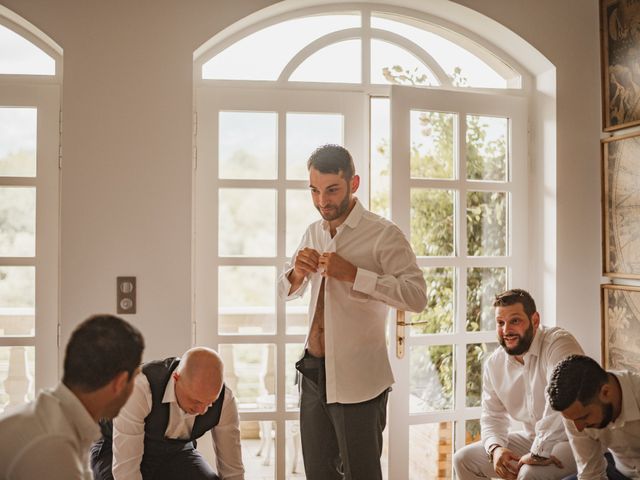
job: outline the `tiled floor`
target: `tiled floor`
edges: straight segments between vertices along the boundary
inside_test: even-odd
[[[273,448],[270,455],[269,461],[265,462],[264,452],[261,456],[257,456],[260,447],[261,441],[257,439],[242,439],[243,461],[245,468],[245,480],[275,480],[275,451]],[[300,452],[294,474],[291,470],[291,461],[290,452],[287,452],[287,470],[286,479],[299,480],[305,479],[302,457]],[[209,462],[215,464],[215,460],[212,452],[211,439],[209,435],[204,435],[198,442],[198,448]]]

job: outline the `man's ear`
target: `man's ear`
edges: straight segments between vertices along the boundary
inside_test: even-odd
[[[601,386],[598,396],[599,400],[604,403],[611,403],[612,401],[613,388],[612,387],[609,383],[605,383],[605,384]]]
[[[360,179],[359,175],[354,175],[351,181],[351,192],[354,193],[356,192],[359,187],[360,183]]]
[[[111,382],[112,388],[114,392],[118,393],[124,390],[129,382],[130,378],[128,371],[122,371],[117,374]]]
[[[534,312],[531,318],[531,320],[533,324],[534,329],[536,329],[539,327],[540,321],[540,316],[538,312]]]

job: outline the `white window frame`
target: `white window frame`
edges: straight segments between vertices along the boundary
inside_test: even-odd
[[[241,21],[212,38],[194,53],[195,107],[197,118],[194,143],[199,170],[203,168],[201,139],[204,124],[210,124],[202,116],[201,107],[203,92],[225,92],[235,90],[237,97],[258,88],[270,95],[321,95],[324,91],[329,97],[337,92],[360,92],[367,100],[363,111],[369,112],[369,99],[373,97],[392,97],[392,91],[404,88],[370,83],[370,39],[378,39],[390,42],[414,54],[430,68],[442,85],[428,88],[443,102],[442,109],[448,112],[447,97],[464,96],[473,104],[473,97],[478,95],[525,106],[531,94],[532,80],[518,62],[494,45],[465,29],[429,14],[412,9],[394,6],[357,3],[345,3],[295,9],[254,22]],[[327,34],[306,46],[294,56],[282,70],[277,80],[271,81],[202,79],[202,66],[210,59],[236,41],[263,28],[287,20],[307,15],[356,11],[362,13],[362,27]],[[509,242],[511,259],[484,259],[476,265],[475,258],[468,262],[455,258],[419,260],[420,266],[452,266],[465,273],[456,277],[456,331],[449,335],[426,335],[417,340],[410,339],[411,344],[437,345],[446,344],[492,343],[496,341],[495,332],[465,332],[465,320],[466,268],[476,266],[506,266],[508,271],[507,285],[527,285],[530,279],[527,273],[527,222],[523,215],[515,219],[513,212],[525,212],[527,207],[528,144],[526,130],[527,114],[517,120],[524,129],[510,139],[517,161],[508,168],[513,176],[509,185],[500,183],[499,191],[519,192],[511,198],[511,207],[508,212],[511,231]],[[371,12],[397,14],[414,18],[422,28],[425,22],[432,24],[432,32],[451,40],[476,55],[507,78],[509,89],[491,88],[456,87],[431,56],[411,41],[387,31],[370,27]],[[457,422],[454,440],[455,450],[464,445],[465,420],[479,418],[480,407],[466,408],[466,391],[464,383],[466,368],[466,347],[464,353],[455,357],[456,367],[455,392],[455,409],[451,412],[439,412],[408,416],[408,405],[403,409],[391,408],[389,420],[389,478],[408,478],[408,436],[404,434],[409,425],[442,420]],[[322,48],[357,35],[362,39],[361,83],[357,84],[291,82],[287,79],[305,59]],[[195,225],[194,270],[194,340],[215,338],[215,325],[201,320],[216,314],[217,310],[207,297],[212,290],[217,292],[217,285],[201,274],[204,265],[212,266],[216,263],[204,250],[209,249],[217,255],[216,229],[207,237],[199,230],[203,215],[208,215],[199,190],[204,187],[198,177],[204,172],[196,170],[194,181],[196,192],[194,196]],[[279,427],[277,437],[277,465],[276,478],[283,479],[284,439]],[[395,352],[395,324],[389,322],[389,354],[393,359]],[[392,191],[409,193],[410,182],[401,179],[399,184],[392,184]],[[239,343],[274,343],[269,336],[260,335]],[[408,371],[395,378],[408,391]],[[401,216],[395,220],[408,235],[408,219]],[[476,190],[490,190],[496,183],[478,182]],[[278,327],[284,320],[284,307],[278,304],[277,317]],[[284,352],[277,358],[277,372],[284,366]],[[458,242],[465,233],[465,224],[455,233]],[[258,419],[259,414],[247,413],[242,419]],[[279,387],[280,404],[284,402],[284,390]],[[242,109],[240,104],[227,106],[231,110]],[[458,244],[455,252],[463,252],[464,244]],[[520,76],[508,78],[508,73],[518,72]],[[459,132],[459,141],[464,142],[464,132]],[[491,111],[468,112],[489,115]],[[391,361],[395,369],[400,368],[397,361]],[[461,207],[459,200],[456,206],[459,216]],[[279,213],[282,208],[279,195]],[[294,338],[303,342],[303,336]],[[369,146],[368,138],[363,141]]]
[[[59,211],[59,199],[61,116],[62,49],[38,29],[5,7],[0,6],[0,23],[25,38],[54,59],[56,67],[54,75],[0,74],[0,107],[25,107],[37,109],[36,177],[0,177],[0,186],[23,186],[36,188],[36,245],[34,257],[0,257],[0,266],[35,266],[35,335],[22,337],[0,337],[0,347],[35,347],[35,391],[55,385],[59,377]]]

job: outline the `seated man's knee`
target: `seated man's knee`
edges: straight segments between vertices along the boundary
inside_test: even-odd
[[[518,473],[517,480],[550,480],[549,473],[547,469],[543,467],[539,466],[527,465],[523,465],[520,469]]]
[[[483,452],[484,450],[482,446],[477,442],[466,446],[459,450],[454,454],[453,461],[454,467],[456,471],[460,471],[464,466],[468,467],[473,458],[477,456],[480,448]]]

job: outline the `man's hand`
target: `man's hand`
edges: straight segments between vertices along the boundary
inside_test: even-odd
[[[319,267],[323,276],[334,278],[338,280],[352,283],[355,282],[357,271],[357,267],[341,257],[336,252],[324,252],[319,259]]]
[[[289,294],[297,290],[303,282],[306,276],[307,276],[311,273],[315,273],[318,269],[318,261],[321,255],[315,249],[309,248],[303,248],[298,253],[295,260],[293,270],[288,275],[289,282],[291,283]]]
[[[548,458],[536,457],[532,453],[528,453],[520,458],[518,465],[518,469],[525,464],[530,465],[541,466],[545,466],[549,465],[554,464],[559,468],[563,468],[561,461],[556,457],[552,455]]]
[[[508,480],[516,480],[519,467],[518,461],[521,459],[507,448],[499,447],[493,451],[493,466],[496,473],[499,477]]]
[[[309,248],[304,248],[299,251],[294,264],[294,275],[298,278],[306,277],[309,273],[314,273],[318,270],[320,254],[315,249]]]

